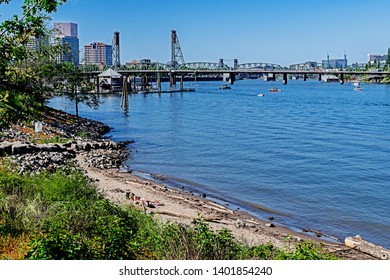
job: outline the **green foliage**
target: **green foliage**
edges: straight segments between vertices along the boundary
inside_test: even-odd
[[[65,1],[61,0],[24,0],[22,8],[22,16],[15,15],[11,18],[0,23],[0,128],[9,126],[10,122],[27,119],[41,111],[43,103],[45,99],[45,95],[50,88],[48,85],[51,78],[50,64],[53,64],[53,59],[60,50],[58,46],[45,46],[41,44],[38,50],[32,50],[27,47],[28,43],[34,40],[39,41],[47,39],[48,32],[45,28],[45,22],[47,19],[47,14],[56,11],[57,7]],[[0,5],[6,5],[12,2],[7,0],[0,0]]]
[[[322,244],[318,243],[313,243],[315,242],[308,240],[310,241],[303,241],[295,243],[295,248],[291,250],[287,250],[285,251],[281,250],[275,257],[275,259],[284,260],[335,260],[336,258],[330,254],[326,252]]]
[[[388,48],[387,58],[386,59],[385,66],[384,67],[386,71],[390,66],[390,48]]]
[[[90,204],[86,203],[81,204],[77,207],[71,202],[67,203],[61,207],[56,209],[59,214],[49,218],[43,229],[43,235],[32,242],[32,248],[26,257],[30,259],[114,259],[134,259],[135,256],[132,250],[129,242],[132,238],[136,229],[130,213],[119,208],[113,205],[106,200],[98,200]]]
[[[36,144],[48,144],[50,143],[63,144],[67,143],[71,140],[68,138],[66,138],[58,136],[53,136],[55,137],[45,138],[39,138],[31,137],[29,138],[29,142]]]
[[[72,63],[63,63],[58,65],[57,74],[62,80],[67,82],[62,84],[63,85],[60,90],[63,95],[71,101],[75,103],[75,109],[76,117],[78,117],[78,107],[80,103],[82,103],[92,108],[98,108],[99,104],[98,96],[94,93],[92,93],[93,87],[94,89],[94,84],[88,76],[84,75],[83,70],[81,67],[73,65]]]
[[[0,247],[3,256],[22,256],[27,259],[110,259],[114,260],[125,259],[192,259],[197,260],[270,259],[312,259],[332,259],[333,257],[325,252],[321,245],[313,242],[297,242],[290,250],[283,250],[270,244],[251,246],[237,240],[229,230],[224,229],[215,231],[200,217],[194,220],[192,226],[173,223],[160,223],[154,217],[129,207],[120,207],[105,199],[96,191],[95,187],[82,172],[73,170],[51,172],[32,176],[13,173],[9,163],[3,162],[0,166],[0,235],[7,245]],[[22,254],[14,247],[18,240],[23,241],[23,250],[28,252]]]

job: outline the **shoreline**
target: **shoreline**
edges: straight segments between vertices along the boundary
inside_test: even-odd
[[[366,260],[379,258],[347,246],[340,242],[327,240],[301,232],[296,231],[292,229],[276,223],[271,220],[264,220],[242,211],[233,210],[209,199],[204,196],[169,187],[160,183],[155,179],[148,179],[126,172],[121,172],[120,167],[124,159],[128,156],[125,144],[121,144],[108,140],[109,142],[116,143],[108,151],[117,150],[113,157],[121,156],[120,160],[114,160],[115,164],[99,167],[94,166],[90,159],[94,149],[90,147],[85,149],[82,143],[73,142],[75,149],[75,162],[85,170],[86,174],[94,183],[100,192],[107,198],[119,205],[126,205],[131,204],[165,222],[169,221],[178,223],[191,224],[194,219],[202,217],[214,230],[225,228],[231,231],[237,239],[250,244],[262,244],[270,242],[277,247],[288,247],[293,243],[302,240],[310,240],[324,244],[326,250],[333,253],[338,257],[346,259]],[[54,127],[67,133],[62,133],[74,140],[76,134],[74,130],[80,130],[80,122],[84,124],[82,127],[92,133],[92,137],[85,140],[107,141],[105,135],[109,130],[108,126],[99,122],[83,118],[74,122],[75,116],[55,109],[48,108],[51,116],[44,121],[51,134]],[[69,128],[69,122],[73,124],[73,130]],[[141,202],[147,202],[146,206],[141,206]],[[139,198],[132,201],[132,197]],[[107,152],[107,148],[102,151]]]
[[[265,220],[259,219],[248,213],[239,211],[235,211],[217,203],[213,202],[206,198],[179,190],[170,188],[154,181],[137,176],[127,172],[120,172],[115,168],[103,170],[89,166],[85,162],[84,155],[79,154],[76,158],[80,165],[86,172],[87,176],[95,183],[99,191],[106,197],[118,205],[126,206],[130,204],[149,214],[154,215],[160,222],[173,222],[187,225],[191,225],[193,220],[200,217],[206,221],[213,230],[219,230],[223,228],[230,230],[235,237],[241,241],[252,245],[270,243],[277,247],[286,248],[297,242],[304,240],[310,240],[314,242],[323,244],[325,249],[340,258],[352,260],[377,260],[378,258],[364,252],[346,246],[339,242],[327,240],[296,231],[282,225]],[[142,206],[137,202],[143,200],[153,202],[159,204],[150,208]],[[141,199],[137,201],[133,201],[127,197],[129,193],[133,194]]]

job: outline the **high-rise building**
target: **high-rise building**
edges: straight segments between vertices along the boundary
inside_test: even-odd
[[[44,48],[49,46],[49,40],[47,36],[42,36],[44,37],[34,38],[31,39],[26,43],[26,47],[28,51],[39,52],[43,50]]]
[[[85,54],[85,64],[88,65],[112,65],[112,45],[108,45],[104,43],[100,42],[95,42],[84,46]]]
[[[57,59],[62,62],[71,62],[78,66],[79,62],[79,44],[78,31],[78,27],[76,23],[64,22],[61,23],[57,22],[54,25],[54,34],[55,38],[59,39],[62,45],[67,47],[69,49]]]
[[[59,37],[58,38],[66,36],[71,37],[78,37],[78,27],[76,23],[64,22],[58,22],[54,23],[54,33],[55,37]]]

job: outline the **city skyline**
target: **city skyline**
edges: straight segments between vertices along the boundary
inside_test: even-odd
[[[271,1],[246,0],[239,3],[230,0],[220,1],[215,0],[181,1],[165,0],[131,1],[69,0],[58,8],[58,12],[50,15],[52,22],[73,22],[78,24],[80,47],[95,42],[103,42],[111,45],[114,31],[120,32],[121,58],[122,65],[129,60],[146,58],[164,63],[170,60],[170,33],[172,28],[177,31],[184,57],[186,62],[203,61],[217,62],[222,58],[228,64],[233,64],[233,59],[238,59],[239,63],[252,62],[265,62],[279,64],[283,66],[308,61],[320,61],[326,59],[328,53],[331,58],[343,58],[346,53],[349,64],[367,62],[368,53],[386,54],[390,43],[390,38],[383,32],[390,24],[390,20],[386,13],[390,5],[390,1],[377,0],[371,1],[355,0],[337,1],[333,0],[305,1],[289,1],[285,0]],[[1,20],[5,19],[7,15],[17,12],[7,5],[2,5]]]

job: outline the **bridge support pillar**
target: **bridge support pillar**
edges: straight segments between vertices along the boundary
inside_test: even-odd
[[[322,75],[320,74],[318,74],[318,81],[321,81],[322,79]]]
[[[287,75],[285,72],[283,75],[283,84],[287,84]]]
[[[148,80],[146,75],[144,76],[142,76],[142,90],[145,91],[146,91],[147,87]]]
[[[137,92],[136,77],[137,76],[133,76],[133,92]]]
[[[340,74],[339,79],[340,84],[344,84],[344,74]]]
[[[161,92],[161,80],[160,75],[158,75],[157,80],[158,93],[159,92]]]
[[[180,75],[180,92],[182,92],[184,88],[183,85],[183,75]]]
[[[170,90],[171,90],[176,87],[176,77],[174,73],[170,73]]]
[[[307,74],[305,74],[307,73],[303,74],[303,80],[306,81],[307,79]]]
[[[229,76],[229,84],[233,85],[235,81],[235,74],[234,73],[230,73]]]

